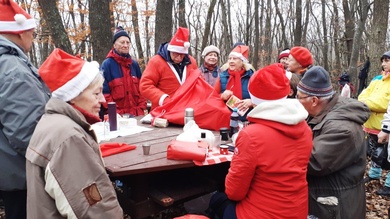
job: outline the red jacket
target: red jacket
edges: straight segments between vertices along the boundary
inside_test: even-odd
[[[172,96],[181,85],[176,75],[177,75],[168,64],[169,54],[164,47],[160,49],[159,54],[152,57],[149,61],[142,75],[140,83],[140,89],[141,95],[148,99],[152,102],[152,109],[160,105],[159,102],[161,97],[165,94]],[[192,70],[198,69],[196,61],[194,58],[188,55],[186,59],[189,61],[185,63],[186,73],[189,74],[194,71]]]
[[[252,123],[239,132],[236,142],[235,153],[231,162],[231,166],[227,175],[225,185],[226,189],[225,191],[229,199],[237,201],[236,212],[238,219],[294,218],[299,219],[307,218],[308,212],[308,187],[306,179],[307,168],[312,148],[312,133],[305,120],[307,113],[296,99],[283,100],[280,105],[270,102],[261,103],[248,114],[248,120]],[[269,107],[265,107],[266,103]],[[295,111],[291,109],[295,107]]]

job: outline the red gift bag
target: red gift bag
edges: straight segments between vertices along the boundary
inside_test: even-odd
[[[214,88],[209,85],[202,77],[200,71],[197,69],[190,73],[192,74],[187,74],[188,76],[186,80],[180,88],[176,91],[174,95],[170,97],[170,101],[163,105],[157,107],[150,112],[153,117],[158,117],[166,119],[171,123],[180,125],[184,125],[185,108],[194,108],[194,120],[199,127],[205,129],[218,130],[222,127],[229,127],[230,116],[231,112]]]
[[[203,143],[195,142],[188,142],[182,141],[172,140],[167,149],[167,159],[178,160],[185,160],[198,161],[203,162],[206,158],[206,156],[207,144],[205,149]]]

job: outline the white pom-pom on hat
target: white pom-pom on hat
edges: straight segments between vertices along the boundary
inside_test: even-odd
[[[28,19],[22,14],[15,14],[14,18],[17,24],[21,25]]]
[[[190,43],[189,42],[185,42],[184,44],[184,48],[188,49],[190,47]]]

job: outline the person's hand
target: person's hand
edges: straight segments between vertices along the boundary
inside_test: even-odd
[[[382,131],[377,135],[378,137],[378,143],[383,144],[387,142],[388,142],[389,138],[389,134]]]
[[[221,98],[226,101],[227,100],[233,95],[233,92],[230,90],[226,90],[221,94]]]
[[[241,100],[237,105],[238,110],[243,111],[247,110],[248,108],[252,106],[252,102],[251,99],[243,99],[245,100]]]

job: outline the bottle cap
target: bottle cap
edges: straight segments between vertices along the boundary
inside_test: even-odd
[[[233,112],[238,112],[238,109],[235,107],[233,110]]]
[[[194,109],[192,108],[186,108],[185,111],[185,116],[190,117],[194,116]]]

